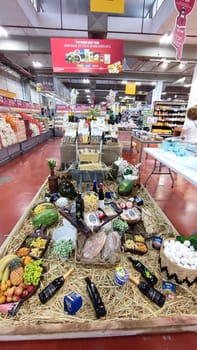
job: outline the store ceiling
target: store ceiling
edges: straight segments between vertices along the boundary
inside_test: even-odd
[[[105,36],[110,39],[124,39],[124,59],[123,63],[124,71],[117,75],[107,74],[103,75],[65,74],[54,74],[69,90],[76,88],[79,92],[77,103],[87,103],[85,89],[90,89],[95,98],[95,103],[100,103],[106,100],[110,90],[116,91],[116,100],[119,101],[124,95],[125,86],[121,80],[134,81],[140,83],[137,87],[137,99],[141,100],[145,93],[149,95],[154,88],[157,81],[163,80],[163,97],[167,98],[188,99],[189,88],[183,85],[191,84],[193,72],[197,61],[196,39],[197,27],[196,16],[197,4],[188,18],[187,27],[187,35],[184,47],[182,60],[185,64],[181,66],[176,59],[176,52],[172,45],[163,46],[159,42],[162,35],[166,32],[170,33],[174,27],[177,13],[174,6],[174,1],[164,0],[156,15],[152,18],[153,7],[158,5],[159,0],[138,0],[136,6],[136,0],[125,0],[125,15],[107,14],[107,30],[99,32],[99,36]],[[0,0],[1,11],[0,16],[0,25],[4,25],[9,34],[9,38],[0,38],[0,59],[7,58],[16,65],[23,68],[32,74],[52,74],[52,67],[50,47],[50,37],[90,37],[91,33],[88,22],[89,8],[89,0],[42,0],[38,0],[39,13],[33,9],[31,0]],[[35,70],[32,65],[32,61],[39,61],[43,68]],[[171,61],[165,68],[162,62],[163,57]],[[89,84],[82,83],[84,77],[89,79]],[[179,80],[184,77],[184,82]]]

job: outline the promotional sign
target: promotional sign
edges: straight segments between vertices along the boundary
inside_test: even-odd
[[[135,95],[136,91],[136,83],[134,83],[128,82],[125,87],[125,94]]]
[[[123,14],[124,12],[124,0],[98,0],[90,0],[90,11],[93,12],[99,12],[114,13],[118,13]]]
[[[51,38],[52,64],[53,62],[53,72],[58,73],[101,73],[118,73],[122,71],[123,49],[123,41],[119,40],[91,39],[75,39],[55,38]]]
[[[195,0],[174,0],[175,2],[175,6],[178,12],[178,15],[176,19],[176,22],[174,30],[173,35],[172,45],[176,48],[176,53],[177,59],[181,59],[182,56],[183,46],[186,36],[186,16],[192,11],[195,4]]]

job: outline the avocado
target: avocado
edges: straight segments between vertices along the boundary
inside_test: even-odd
[[[129,195],[133,187],[133,182],[131,180],[125,179],[119,184],[118,189],[118,193],[121,195],[125,195],[125,196]]]

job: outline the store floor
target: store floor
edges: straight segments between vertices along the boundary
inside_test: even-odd
[[[60,153],[59,148],[60,142],[60,138],[53,138],[43,144],[38,146],[31,151],[13,160],[9,163],[0,167],[0,244],[2,243],[20,218],[49,173],[46,158],[56,158],[59,166],[60,162]],[[102,350],[123,346],[127,349],[142,350],[148,348],[151,350],[174,350],[176,349],[183,350],[189,347],[194,350],[197,337],[196,333],[182,333],[179,334],[119,337],[115,338],[77,339],[44,341],[5,342],[0,342],[0,348],[4,346],[7,350],[18,349],[23,350],[40,349],[46,345],[47,349],[60,350],[67,346],[71,349],[78,349],[83,350],[92,348]],[[171,180],[169,176],[165,175],[153,175],[147,184],[147,189],[180,234],[188,235],[197,230],[196,207],[197,209],[197,188],[185,181],[181,176],[174,174],[175,178],[175,185],[173,189],[171,187]],[[150,157],[147,161],[143,157],[143,162],[141,168],[141,181],[143,184],[153,166],[153,161]],[[131,155],[129,149],[123,149],[123,157],[136,165],[138,156],[135,152]]]

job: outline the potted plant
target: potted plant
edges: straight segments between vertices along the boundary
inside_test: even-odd
[[[48,181],[49,189],[50,193],[54,193],[58,192],[58,178],[55,174],[56,160],[51,158],[52,159],[48,159],[47,162],[48,165],[50,170],[50,175],[48,177]]]
[[[55,243],[53,249],[53,254],[57,256],[61,261],[65,261],[69,258],[72,253],[74,249],[74,247],[73,243],[70,239],[68,240],[63,239],[56,242]]]

